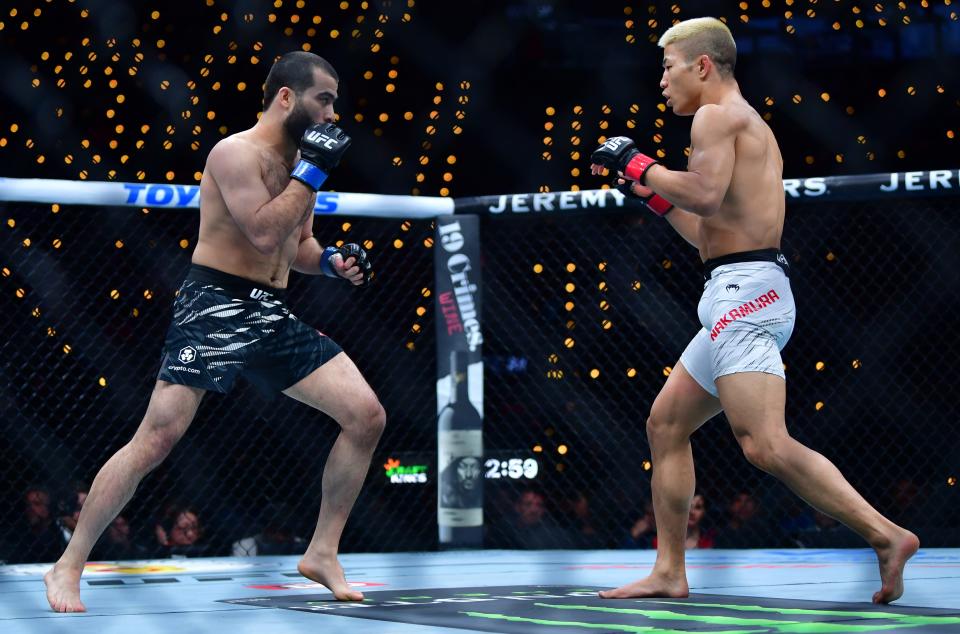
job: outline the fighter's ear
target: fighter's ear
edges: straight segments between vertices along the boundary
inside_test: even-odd
[[[296,95],[294,91],[290,88],[286,86],[281,86],[283,87],[279,88],[275,99],[285,106],[292,102],[296,100]]]
[[[715,65],[708,55],[702,53],[695,62],[698,75],[701,79],[705,79],[711,70],[715,70]]]

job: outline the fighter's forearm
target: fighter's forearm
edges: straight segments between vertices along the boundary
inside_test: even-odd
[[[321,265],[321,258],[324,250],[315,237],[312,236],[300,242],[297,254],[292,266],[293,270],[304,274],[317,275],[322,274]]]
[[[644,184],[675,205],[697,216],[710,216],[718,210],[725,192],[716,192],[711,189],[705,178],[695,172],[671,170],[658,164],[650,167],[644,175]]]

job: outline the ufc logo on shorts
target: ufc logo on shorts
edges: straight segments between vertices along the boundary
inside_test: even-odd
[[[271,294],[263,290],[259,289],[253,289],[250,294],[250,297],[255,300],[259,300],[269,298]]]
[[[336,140],[322,133],[314,131],[307,134],[307,140],[313,143],[322,143],[323,147],[327,149],[332,149],[336,146],[337,142]]]

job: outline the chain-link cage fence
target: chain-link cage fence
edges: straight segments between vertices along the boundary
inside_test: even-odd
[[[553,217],[542,212],[523,219],[492,219],[483,224],[486,382],[485,446],[488,456],[513,451],[539,460],[537,479],[500,477],[487,482],[488,547],[651,547],[653,525],[649,510],[651,465],[645,425],[650,406],[690,338],[701,328],[695,311],[704,284],[697,252],[653,214]],[[926,545],[956,545],[960,489],[957,485],[960,407],[953,386],[960,344],[955,325],[960,285],[956,199],[797,204],[789,209],[782,246],[792,265],[791,283],[799,311],[795,330],[783,354],[787,378],[787,424],[794,437],[828,456],[876,508],[918,532]],[[700,544],[731,547],[782,546],[864,546],[864,542],[825,516],[815,514],[783,485],[749,465],[722,415],[701,428],[692,438],[699,490],[707,507],[699,527]]]
[[[703,283],[697,255],[665,222],[646,214],[486,218],[482,225],[484,296],[486,547],[651,547],[647,505],[651,465],[643,426],[652,401],[698,324],[695,309]],[[888,515],[918,532],[926,545],[957,545],[959,406],[952,390],[960,345],[953,324],[958,302],[956,199],[943,198],[792,206],[783,238],[798,308],[797,328],[783,354],[788,379],[787,420],[793,435],[833,460],[866,498]],[[84,489],[107,458],[131,437],[147,405],[175,292],[187,270],[197,231],[196,212],[10,204],[0,240],[3,381],[0,453],[2,558],[8,561],[50,561],[59,556]],[[368,245],[379,279],[366,291],[320,277],[294,276],[288,300],[294,314],[337,340],[359,367],[387,409],[388,424],[343,539],[343,551],[429,550],[436,547],[436,395],[431,222],[317,216],[315,231],[322,241],[351,240]],[[148,477],[92,554],[99,559],[238,553],[256,542],[258,553],[301,552],[317,518],[323,462],[338,430],[330,419],[279,395],[270,401],[242,381],[229,396],[207,395],[191,428],[167,461]],[[719,416],[693,436],[699,491],[704,495],[703,546],[861,546],[862,542],[811,511],[780,484],[748,465],[724,420]],[[155,528],[182,507],[192,509],[203,531],[196,544],[172,548],[158,546]]]
[[[172,300],[187,270],[199,226],[196,211],[13,205],[6,207],[2,247],[3,380],[1,456],[3,556],[8,562],[56,560],[75,515],[78,491],[84,491],[106,459],[130,439],[146,408],[159,366],[161,348],[172,313]],[[189,554],[228,554],[250,550],[252,536],[258,540],[256,553],[301,551],[317,520],[323,463],[339,429],[331,419],[281,395],[269,399],[242,380],[230,395],[207,394],[192,427],[164,464],[146,478],[135,496],[92,554],[100,559]],[[390,419],[343,541],[343,550],[414,550],[431,548],[435,542],[435,491],[427,486],[391,486],[383,465],[392,458],[404,464],[405,449],[435,447],[435,354],[432,317],[432,231],[430,221],[406,222],[317,216],[314,227],[320,240],[364,243],[383,282],[361,290],[336,280],[293,274],[287,303],[298,317],[340,343],[384,403]],[[193,508],[202,530],[199,540],[188,547],[160,548],[154,530],[179,508]]]

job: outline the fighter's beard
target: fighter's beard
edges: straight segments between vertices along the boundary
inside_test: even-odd
[[[312,119],[303,107],[298,99],[296,104],[291,112],[284,121],[283,126],[286,133],[293,144],[298,146],[307,128],[314,123]]]

